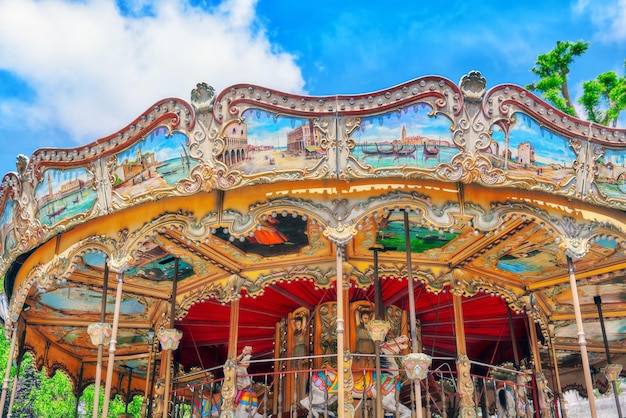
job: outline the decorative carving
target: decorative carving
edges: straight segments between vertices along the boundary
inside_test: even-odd
[[[212,109],[213,103],[212,99],[214,98],[215,92],[214,88],[206,83],[202,82],[197,84],[196,88],[191,90],[191,103],[196,110],[200,113],[209,113]]]
[[[160,342],[162,350],[171,350],[173,351],[177,349],[180,341],[183,335],[182,331],[174,328],[169,329],[162,329],[157,332],[157,336]]]
[[[87,332],[90,337],[92,344],[96,346],[101,345],[108,345],[112,334],[111,324],[103,323],[98,322],[98,323],[89,324]]]
[[[461,410],[461,417],[475,417],[474,390],[474,385],[470,373],[471,363],[469,359],[466,355],[459,355],[456,362],[457,363],[458,377],[458,390],[461,398],[459,403]]]

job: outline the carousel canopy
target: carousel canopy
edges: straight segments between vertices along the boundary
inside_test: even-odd
[[[87,334],[90,324],[113,321],[117,289],[122,288],[115,365],[119,377],[133,371],[133,391],[143,391],[153,334],[171,326],[171,301],[175,299],[173,325],[184,333],[175,357],[185,370],[223,365],[232,328],[230,304],[239,300],[238,346],[253,345],[255,358],[274,358],[277,326],[300,307],[312,313],[336,298],[337,248],[342,248],[342,270],[350,301],[374,302],[375,266],[382,286],[383,304],[409,311],[408,280],[414,280],[414,297],[422,350],[435,357],[456,356],[452,294],[462,295],[467,352],[470,359],[490,364],[513,360],[514,349],[527,358],[530,326],[536,326],[541,339],[552,335],[562,368],[579,368],[578,340],[568,258],[572,260],[591,362],[605,360],[596,296],[600,296],[612,354],[626,353],[624,273],[625,266],[626,132],[570,118],[519,86],[503,85],[487,90],[485,78],[473,71],[457,84],[440,77],[423,77],[379,92],[318,97],[299,96],[253,85],[235,85],[214,96],[213,88],[201,83],[193,90],[190,103],[176,99],[161,100],[116,134],[73,149],[40,149],[30,157],[18,156],[17,171],[4,176],[0,193],[0,268],[10,300],[5,329],[17,329],[20,350],[34,353],[37,366],[66,372],[74,381],[77,393],[94,380],[97,349]],[[377,267],[373,262],[374,245],[379,245]]]

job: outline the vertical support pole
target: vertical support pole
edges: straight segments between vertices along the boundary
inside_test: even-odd
[[[167,417],[169,413],[169,401],[171,389],[171,385],[172,353],[175,348],[171,343],[166,348],[165,380],[163,407],[163,418]],[[174,262],[174,274],[172,288],[172,292],[170,304],[170,326],[169,330],[172,336],[176,335],[175,325],[176,307],[177,288],[178,274],[179,260],[177,257]]]
[[[148,403],[151,402],[151,396],[149,396],[151,378],[152,376],[151,369],[153,360],[154,348],[154,331],[150,330],[148,333],[150,344],[147,366],[146,371],[146,381],[144,393],[144,399],[142,403],[142,409],[141,416],[145,418],[148,411]]]
[[[601,296],[594,296],[594,303],[596,304],[599,317],[605,350],[606,357],[607,361],[607,365],[612,364],[606,332],[603,316],[601,304],[602,305]],[[623,418],[620,402],[616,381],[612,379],[609,379],[612,385],[613,393],[615,398],[618,415],[619,418]]]
[[[556,382],[557,390],[561,412],[563,418],[567,418],[564,397],[562,391],[560,376],[558,366],[558,359],[556,355],[555,342],[554,324],[549,324],[548,327],[550,340],[550,344],[551,350],[554,366],[554,373]]]
[[[543,373],[539,349],[539,344],[536,329],[536,325],[533,318],[529,313],[528,317],[530,340],[531,338],[530,347],[533,360],[534,370],[535,394],[539,408],[537,411],[538,416],[549,416],[549,403],[546,397],[546,386],[547,384],[546,379]]]
[[[408,220],[409,210],[407,207],[404,211],[404,218],[405,242],[407,266],[407,280],[409,304],[410,326],[410,334],[412,345],[412,352],[417,354],[419,350],[417,334],[417,327],[415,307],[415,300],[412,267],[412,261],[409,218]],[[416,408],[416,418],[422,418],[421,382],[418,378],[414,385]]]
[[[113,376],[117,338],[118,325],[119,325],[120,310],[122,299],[123,281],[124,273],[120,271],[121,272],[117,272],[118,280],[115,304],[111,339],[109,345],[109,355],[107,363],[107,372],[105,384],[105,390],[103,404],[102,418],[107,418],[108,414],[109,400],[110,400]]]
[[[375,307],[377,319],[385,321],[385,312],[382,297],[382,289],[379,276],[379,251],[384,248],[380,245],[376,244],[371,248],[373,251],[374,275]],[[375,349],[375,361],[376,377],[375,381],[376,395],[375,400],[376,412],[375,417],[384,417],[384,413],[382,403],[381,365],[380,352],[380,341],[375,341],[374,347]]]
[[[597,414],[593,389],[589,360],[587,350],[587,345],[586,336],[584,331],[576,280],[574,267],[571,257],[567,254],[567,260],[570,284],[577,328],[578,344],[580,347],[583,369],[589,402],[590,407],[590,411],[592,418],[597,418]]]
[[[0,414],[4,409],[4,407],[6,400],[10,378],[10,374],[12,366],[12,362],[16,348],[17,340],[17,328],[15,325],[12,332],[11,342],[8,359],[3,382],[2,389],[2,393],[0,397]]]
[[[98,347],[96,370],[94,385],[94,397],[93,418],[97,418],[98,416],[100,391],[102,371],[103,354],[104,340],[102,340]],[[106,310],[108,291],[109,268],[107,259],[105,260],[104,267],[104,273],[102,290],[100,323],[104,325],[106,318]]]
[[[17,390],[17,384],[21,367],[21,362],[22,364],[21,358],[17,363],[16,371],[13,380],[13,385],[9,402],[7,417],[7,418],[11,418],[12,416],[12,411],[14,403]]]
[[[338,388],[338,418],[345,418],[345,389],[343,384],[345,375],[344,370],[344,333],[345,329],[344,324],[344,311],[343,288],[343,245],[337,243],[336,256],[336,298],[337,316],[336,323],[337,345],[337,378],[339,383]]]
[[[78,380],[76,387],[76,403],[75,407],[74,418],[78,418],[79,417],[80,395],[81,395],[80,391],[82,387],[83,381],[84,365],[82,361],[81,360],[81,365],[79,373]]]
[[[228,358],[224,367],[224,383],[221,390],[223,402],[222,411],[220,416],[231,416],[226,414],[232,413],[232,416],[234,416],[236,389],[235,375],[237,364],[237,347],[238,335],[239,307],[240,301],[239,296],[235,295],[231,300],[230,319],[230,329],[228,345]]]
[[[464,327],[464,320],[462,304],[462,295],[460,290],[455,286],[460,286],[460,281],[454,278],[454,287],[452,291],[456,347],[457,353],[457,366],[458,390],[460,397],[460,404],[461,416],[475,416],[474,385],[471,376],[471,364],[467,355],[466,341]],[[453,271],[453,278],[455,274]]]

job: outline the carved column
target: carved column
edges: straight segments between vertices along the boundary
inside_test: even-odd
[[[533,359],[533,371],[535,375],[538,404],[542,416],[550,416],[550,404],[547,395],[547,380],[543,372],[540,355],[538,338],[536,330],[536,325],[533,318],[533,308],[531,307],[528,311],[528,316],[531,354]]]
[[[462,305],[462,283],[461,278],[462,273],[459,269],[452,272],[453,282],[451,290],[453,299],[455,334],[456,339],[457,359],[458,389],[460,397],[460,417],[476,417],[474,397],[474,385],[471,376],[471,363],[467,355],[467,351],[464,327],[464,321]]]
[[[224,374],[224,383],[221,390],[223,403],[220,416],[222,418],[229,418],[235,416],[236,377],[237,357],[238,330],[240,298],[240,291],[242,278],[233,274],[229,279],[225,289],[228,295],[230,302],[230,319],[228,349],[228,358],[223,368]]]
[[[162,350],[166,353],[166,359],[164,363],[165,371],[165,381],[164,386],[162,416],[166,418],[169,412],[169,394],[171,391],[171,372],[172,352],[178,348],[179,342],[183,335],[182,331],[176,329],[172,327],[172,328],[160,330],[157,335],[161,345]]]

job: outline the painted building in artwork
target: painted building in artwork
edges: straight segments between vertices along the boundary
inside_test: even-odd
[[[534,165],[535,159],[534,148],[530,142],[524,142],[518,146],[518,163],[525,165]]]

